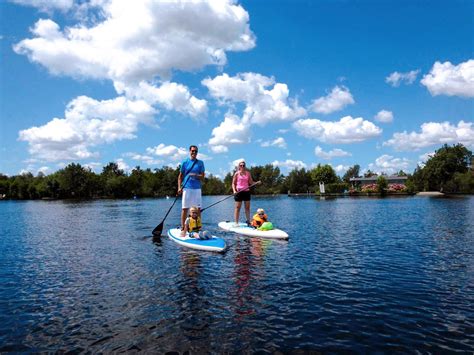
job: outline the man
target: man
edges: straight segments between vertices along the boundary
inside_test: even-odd
[[[181,230],[184,232],[184,227],[185,221],[188,215],[188,211],[191,206],[198,206],[200,210],[202,204],[201,199],[201,180],[203,180],[205,175],[205,170],[204,163],[197,159],[198,149],[196,145],[191,145],[189,148],[190,157],[182,162],[178,179],[178,194],[182,194]]]

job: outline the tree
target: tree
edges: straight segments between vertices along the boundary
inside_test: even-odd
[[[385,194],[387,187],[388,189],[388,184],[387,179],[383,176],[382,175],[377,178],[377,189],[379,193],[384,194]]]
[[[87,168],[82,167],[80,164],[71,163],[63,169],[59,170],[57,174],[57,178],[59,185],[61,197],[68,198],[91,198],[93,193],[92,188],[93,187],[92,178],[93,173]]]
[[[369,169],[364,175],[364,178],[368,178],[372,177],[377,176],[377,173],[373,172]]]
[[[328,164],[324,165],[318,164],[317,167],[313,168],[310,172],[310,173],[312,180],[314,186],[318,186],[320,182],[324,182],[326,184],[335,183],[340,181],[340,180],[333,168],[329,165]]]
[[[259,180],[263,183],[255,188],[255,192],[258,194],[273,194],[280,193],[282,182],[283,184],[283,176],[280,171],[279,167],[275,166],[271,164],[267,164],[264,166],[256,166],[250,168],[250,172],[254,181],[259,181]]]
[[[348,169],[344,175],[342,179],[344,182],[349,183],[351,178],[359,178],[360,166],[357,164]]]
[[[306,193],[310,190],[314,190],[314,185],[311,176],[310,172],[304,168],[300,169],[296,168],[297,169],[293,169],[285,179],[285,185],[286,189],[294,193]]]
[[[452,146],[445,144],[442,148],[438,149],[432,157],[427,161],[425,166],[422,170],[422,178],[424,182],[424,186],[431,190],[443,190],[444,186],[453,178],[456,173],[464,174],[464,173],[468,172],[470,163],[472,158],[472,152],[461,144],[457,144]]]

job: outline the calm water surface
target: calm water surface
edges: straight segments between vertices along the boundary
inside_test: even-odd
[[[290,241],[270,241],[230,234],[217,230],[217,221],[231,219],[233,203],[230,199],[206,211],[203,216],[205,228],[226,239],[230,249],[224,254],[194,251],[182,248],[167,238],[157,241],[149,237],[173,200],[164,199],[70,202],[58,201],[0,202],[0,352],[76,351],[101,352],[157,351],[224,352],[266,352],[304,350],[372,352],[474,352],[474,197],[454,198],[410,198],[316,200],[311,198],[259,197],[252,199],[252,209],[265,208],[274,224],[288,232]],[[175,227],[179,222],[179,208],[174,208],[164,227]],[[204,197],[205,207],[223,197]]]

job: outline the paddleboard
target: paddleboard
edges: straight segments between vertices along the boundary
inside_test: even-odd
[[[233,222],[224,221],[217,224],[221,229],[232,232],[247,236],[274,239],[288,239],[289,237],[287,233],[282,230],[278,229],[274,229],[266,231],[256,229],[248,226],[244,223],[240,223],[237,225]]]
[[[207,240],[203,240],[195,238],[191,238],[187,235],[183,237],[181,235],[181,230],[178,228],[168,229],[168,237],[172,240],[178,244],[189,248],[206,251],[223,252],[226,248],[226,244],[224,239],[213,236]]]

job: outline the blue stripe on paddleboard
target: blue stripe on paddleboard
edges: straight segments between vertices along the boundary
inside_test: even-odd
[[[168,234],[168,235],[174,239],[179,241],[182,242],[195,245],[200,245],[218,248],[224,248],[226,245],[224,239],[213,237],[212,239],[204,240],[191,238],[189,239],[180,238],[176,237],[169,229]]]

